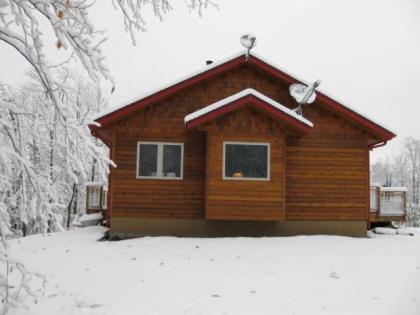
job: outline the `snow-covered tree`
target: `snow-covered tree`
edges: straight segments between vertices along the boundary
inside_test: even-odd
[[[53,231],[65,227],[82,208],[77,204],[83,197],[84,182],[92,179],[92,172],[105,179],[110,162],[106,147],[91,136],[88,125],[92,122],[91,118],[107,104],[100,91],[95,85],[89,84],[86,80],[67,72],[67,81],[66,88],[60,91],[61,103],[68,105],[67,118],[63,120],[53,102],[46,96],[42,87],[35,79],[21,89],[15,90],[4,84],[0,84],[0,163],[0,236],[1,240],[0,255],[0,264],[4,264],[7,271],[14,272],[14,277],[22,280],[21,284],[13,287],[23,288],[18,292],[25,292],[32,295],[29,284],[23,283],[28,279],[24,266],[8,258],[6,238],[36,233]],[[0,292],[9,292],[7,285],[9,277],[4,274],[2,268],[0,272]],[[1,300],[14,303],[14,291],[2,297]]]
[[[95,1],[87,0],[0,0],[0,42],[10,46],[27,61],[32,70],[30,74],[31,82],[21,89],[13,89],[4,84],[0,84],[0,263],[8,266],[0,270],[0,299],[5,306],[15,303],[19,294],[9,294],[7,273],[11,270],[20,271],[21,281],[17,293],[24,291],[31,295],[30,288],[26,282],[26,272],[23,266],[8,257],[6,238],[15,236],[55,230],[68,225],[82,198],[84,181],[93,176],[105,176],[108,165],[113,163],[108,159],[105,147],[91,136],[87,125],[94,123],[91,119],[107,102],[100,88],[102,81],[110,82],[114,91],[115,83],[106,65],[105,58],[101,50],[101,44],[106,40],[105,33],[97,28],[90,19]],[[136,43],[135,33],[146,29],[145,10],[151,9],[156,17],[160,19],[171,10],[170,0],[112,0],[127,33],[131,36],[132,42]],[[185,5],[201,14],[207,6],[217,6],[209,0],[186,0]],[[55,47],[61,60],[56,63],[45,43],[46,36],[52,34],[55,39]],[[93,84],[88,82],[83,76],[75,76],[70,68],[83,69]]]

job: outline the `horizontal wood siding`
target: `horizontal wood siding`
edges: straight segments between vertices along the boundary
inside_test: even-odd
[[[317,220],[336,219],[366,220],[368,206],[367,181],[367,154],[366,135],[359,129],[350,125],[342,119],[315,106],[309,106],[304,110],[305,117],[314,122],[314,129],[310,134],[300,139],[289,139],[286,149],[286,219],[290,220],[305,219]]]
[[[206,219],[239,220],[282,220],[284,216],[284,152],[285,136],[280,126],[270,119],[250,108],[244,108],[217,120],[205,127],[207,131],[207,167],[206,204],[205,215]],[[270,144],[270,180],[266,181],[252,180],[223,180],[223,141],[246,142],[262,142]]]
[[[203,218],[204,196],[205,149],[205,134],[196,134],[189,136],[160,137],[144,134],[137,136],[124,133],[117,133],[117,144],[115,152],[115,160],[118,166],[113,172],[113,216],[139,216],[147,218]],[[136,149],[138,140],[180,142],[184,142],[184,180],[140,179],[136,179]]]
[[[208,218],[216,218],[269,220],[274,219],[349,219],[365,219],[366,202],[366,135],[342,119],[327,112],[315,103],[304,109],[304,116],[313,122],[315,127],[308,135],[300,139],[284,138],[287,131],[268,117],[250,112],[246,113],[259,118],[240,121],[231,135],[228,129],[207,130],[210,141],[207,145],[205,128],[195,131],[186,131],[183,119],[187,114],[247,88],[253,88],[290,108],[296,107],[286,85],[246,65],[230,72],[213,78],[181,92],[159,103],[141,110],[107,127],[105,132],[113,133],[113,158],[118,167],[112,171],[112,181],[110,205],[112,217],[179,218],[192,219],[205,217],[206,189],[206,159],[210,161],[207,166],[208,178],[212,182],[207,186]],[[230,181],[221,182],[222,152],[221,144],[223,140],[255,141],[272,143],[272,181],[268,183],[251,181],[242,183],[240,188]],[[136,155],[137,141],[184,142],[184,180],[136,179]],[[286,164],[286,172],[281,165],[282,158]],[[206,157],[206,153],[210,150],[212,154]]]

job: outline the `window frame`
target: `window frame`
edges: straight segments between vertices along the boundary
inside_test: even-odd
[[[170,142],[148,141],[137,141],[136,168],[136,179],[148,179],[169,180],[183,180],[184,160],[184,143],[180,142]],[[163,172],[163,145],[177,145],[181,147],[180,168],[180,177],[168,177],[162,176]],[[157,145],[157,174],[160,176],[139,176],[140,164],[140,145],[142,144]]]
[[[228,141],[223,141],[223,152],[222,179],[224,180],[228,180],[251,181],[270,181],[271,175],[271,170],[270,166],[271,164],[271,150],[270,143],[266,142],[250,142]],[[225,176],[226,156],[226,145],[251,145],[266,146],[267,148],[267,177],[263,178],[245,177],[231,177]]]

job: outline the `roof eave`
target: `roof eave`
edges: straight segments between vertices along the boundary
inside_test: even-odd
[[[135,102],[129,104],[105,115],[96,119],[96,120],[102,127],[93,126],[91,130],[97,130],[106,126],[116,121],[129,114],[147,106],[162,100],[183,89],[208,79],[213,76],[238,67],[245,63],[251,64],[263,70],[272,76],[289,84],[296,83],[303,83],[303,81],[296,79],[284,71],[260,57],[251,54],[246,61],[245,54],[240,54],[227,61],[211,66],[196,74],[161,90],[153,93]],[[369,133],[383,141],[388,141],[396,136],[394,133],[344,105],[334,100],[321,92],[317,92],[320,105],[325,104],[327,108],[356,122]]]
[[[281,121],[288,127],[294,130],[297,134],[301,136],[306,134],[312,130],[312,127],[293,117],[275,108],[269,104],[255,96],[251,94],[249,94],[237,99],[223,106],[209,112],[198,117],[185,122],[186,129],[191,130],[197,127],[205,124],[226,114],[248,105],[253,105],[258,108],[262,110]]]

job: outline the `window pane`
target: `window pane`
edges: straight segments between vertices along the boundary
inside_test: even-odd
[[[180,177],[181,175],[181,146],[179,145],[164,145],[163,148],[163,163],[162,168],[163,166],[162,172],[164,177]]]
[[[157,176],[157,158],[158,146],[155,144],[140,144],[139,171],[139,176],[150,176],[154,177]]]
[[[250,178],[268,178],[268,171],[267,167],[268,155],[268,149],[267,145],[251,145],[229,144],[225,144],[225,177]]]

